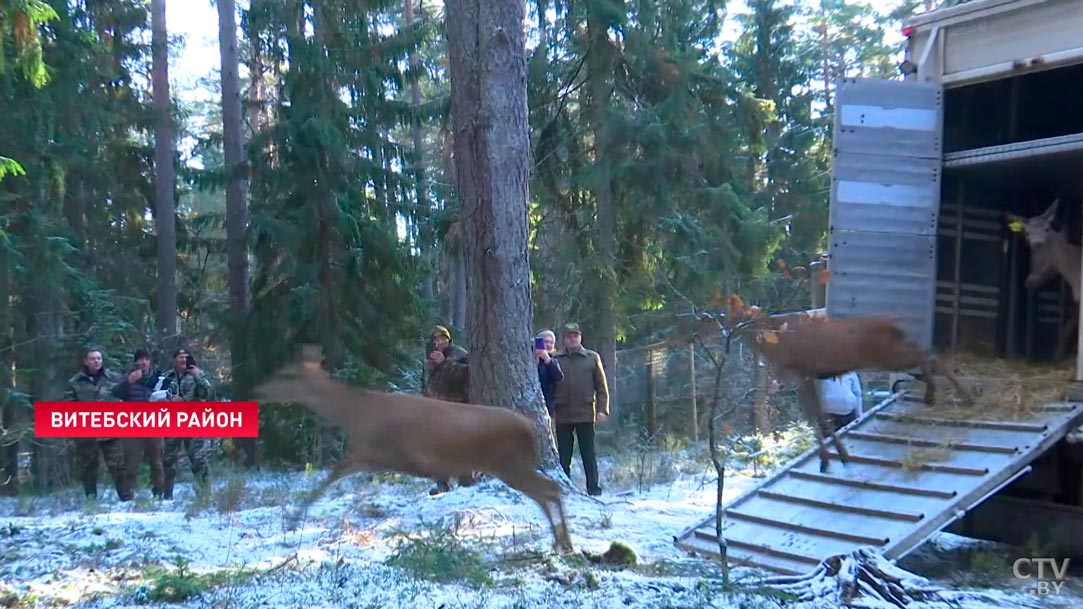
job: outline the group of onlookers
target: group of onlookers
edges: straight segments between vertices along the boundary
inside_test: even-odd
[[[124,375],[106,367],[102,348],[93,347],[85,351],[82,369],[68,380],[63,400],[92,402],[111,401],[145,402],[164,401],[211,401],[213,392],[209,376],[198,367],[194,358],[186,349],[177,349],[173,355],[172,368],[160,371],[154,369],[150,352],[144,348],[134,351],[132,365]],[[176,473],[176,463],[182,451],[187,455],[198,486],[206,488],[208,481],[208,455],[210,443],[201,438],[77,438],[74,442],[80,477],[87,498],[97,497],[97,482],[101,455],[113,479],[120,501],[131,501],[138,467],[144,461],[150,462],[153,496],[172,500]]]
[[[557,337],[550,329],[537,332],[534,352],[539,380],[549,416],[553,422],[560,463],[566,474],[570,476],[572,457],[577,439],[584,470],[588,495],[601,495],[595,446],[595,424],[604,422],[609,415],[609,397],[606,377],[599,354],[583,346],[580,326],[574,322],[563,326],[563,349],[557,350]],[[452,336],[446,327],[436,326],[431,335],[425,365],[423,394],[464,403],[469,401],[468,351],[452,342]],[[449,491],[449,481],[443,480],[430,492],[434,494]],[[473,485],[473,477],[459,481],[460,485]]]

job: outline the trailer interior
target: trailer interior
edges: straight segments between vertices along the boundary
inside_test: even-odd
[[[1068,284],[1056,276],[1034,291],[1024,287],[1032,255],[1022,235],[1009,231],[1003,212],[1029,217],[1043,213],[1057,198],[1061,199],[1053,229],[1065,231],[1071,244],[1080,245],[1083,228],[1083,114],[1078,110],[1078,100],[1083,98],[1083,63],[945,90],[944,103],[944,165],[938,235],[938,279],[934,339],[937,349],[1040,362],[1067,362],[1057,351],[1063,338],[1069,356],[1075,352],[1075,306]]]

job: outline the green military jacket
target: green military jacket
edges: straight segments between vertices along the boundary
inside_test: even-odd
[[[458,345],[451,344],[444,350],[445,360],[436,366],[426,362],[426,369],[428,373],[428,379],[425,386],[424,395],[455,402],[467,403],[469,399],[469,371],[467,362],[468,352]]]
[[[170,394],[179,396],[182,401],[211,401],[213,396],[212,386],[205,371],[198,378],[187,372],[179,376],[174,368],[167,374],[162,386],[168,390]]]
[[[111,401],[120,401],[112,395],[112,389],[124,379],[121,375],[104,367],[100,369],[98,375],[91,375],[85,366],[82,370],[69,379],[62,401],[96,402]],[[114,439],[103,437],[95,439],[100,441]]]
[[[609,398],[606,377],[599,354],[584,347],[572,351],[566,348],[556,354],[560,367],[564,374],[564,379],[557,384],[555,400],[555,422],[559,424],[591,423],[595,421],[597,413],[609,415]]]
[[[111,394],[113,387],[122,381],[123,377],[119,374],[103,367],[97,375],[91,375],[85,366],[80,372],[72,376],[68,381],[64,396],[64,401],[83,401],[87,402],[102,401],[118,401]]]

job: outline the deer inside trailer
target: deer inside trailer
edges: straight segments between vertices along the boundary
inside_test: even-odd
[[[1067,335],[1069,347],[1079,344],[1079,310],[1063,277],[1053,272],[1026,286],[1032,264],[1047,262],[1049,254],[1014,230],[1005,215],[1040,216],[1059,198],[1051,226],[1077,249],[1083,238],[1083,114],[1077,108],[1083,88],[1083,0],[979,0],[913,17],[903,25],[908,41],[901,80],[843,79],[836,86],[828,257],[831,273],[826,295],[827,316],[897,315],[905,332],[921,346],[943,352],[969,352],[995,358],[1056,362],[1058,339]],[[912,414],[904,402],[891,400],[840,431],[840,438],[859,458],[856,466],[834,469],[830,480],[813,474],[806,454],[726,508],[726,537],[732,537],[731,560],[779,571],[801,571],[855,543],[879,546],[889,558],[896,559],[945,526],[968,535],[1014,542],[1051,522],[1017,517],[1020,509],[1056,512],[1061,522],[1083,527],[1083,452],[1069,438],[1083,419],[1083,401],[1033,404],[1032,419],[1015,421],[1013,430],[990,421],[968,420],[942,428],[929,423],[936,407],[904,422],[898,416]],[[941,469],[922,469],[907,483],[894,444],[920,446],[943,435],[948,427],[960,433]],[[679,535],[677,545],[693,551],[717,554],[711,518]],[[1075,382],[1083,381],[1083,349],[1077,349]],[[1066,555],[1083,556],[1082,540],[1063,549]],[[920,509],[897,509],[909,493]],[[954,493],[935,500],[921,489]]]

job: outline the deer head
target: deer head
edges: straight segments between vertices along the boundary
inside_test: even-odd
[[[1051,239],[1060,234],[1052,229],[1052,224],[1058,211],[1059,203],[1058,197],[1043,214],[1029,218],[1024,218],[1006,211],[1005,216],[1012,231],[1021,233],[1031,250],[1031,257],[1030,270],[1025,282],[1025,287],[1032,289],[1036,288],[1057,274],[1057,270],[1047,247]]]
[[[258,399],[276,402],[302,402],[311,397],[310,386],[314,381],[329,378],[329,374],[322,366],[322,349],[315,345],[302,345],[294,361],[277,370],[267,379],[253,388],[253,395]]]
[[[1059,197],[1050,206],[1046,211],[1036,217],[1024,218],[1006,211],[1005,216],[1013,232],[1021,232],[1031,249],[1036,250],[1042,247],[1046,242],[1049,236],[1055,232],[1052,228],[1053,221],[1056,217],[1059,205]]]

